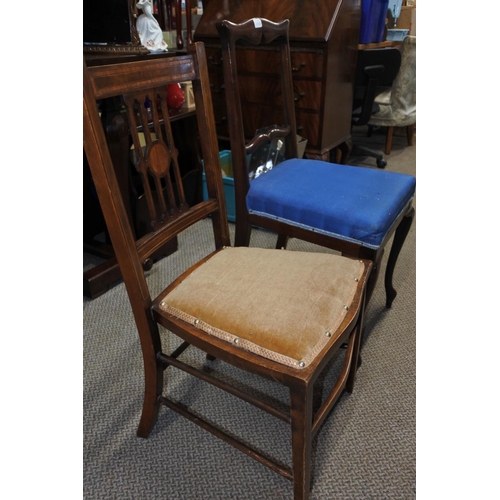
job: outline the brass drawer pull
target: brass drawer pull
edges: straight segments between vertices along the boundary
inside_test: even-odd
[[[294,101],[297,102],[303,98],[304,98],[306,94],[304,93],[306,92],[301,91],[299,92],[298,93],[298,97],[294,97]]]
[[[292,66],[292,72],[297,72],[299,71],[306,66],[306,63],[305,62],[301,62],[298,68],[293,68]]]

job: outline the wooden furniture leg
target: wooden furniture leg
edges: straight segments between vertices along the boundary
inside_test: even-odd
[[[414,125],[409,125],[406,130],[407,132],[407,139],[409,147],[414,145],[414,141],[416,126],[416,124],[412,124]]]
[[[176,26],[176,43],[177,49],[182,49],[184,46],[182,36],[182,17],[181,4],[181,0],[176,0],[175,4]]]
[[[387,127],[386,139],[385,154],[388,155],[391,153],[392,147],[392,140],[394,128],[393,126],[389,126],[391,127]]]
[[[191,0],[185,0],[186,11],[185,13],[186,19],[187,41],[187,45],[189,45],[193,42],[192,37],[192,17]]]
[[[166,26],[168,31],[171,32],[173,28],[172,15],[172,1],[174,0],[165,0],[166,2],[165,11],[166,9]]]
[[[386,299],[386,307],[390,308],[397,294],[397,293],[393,286],[392,281],[394,269],[400,252],[412,224],[416,210],[412,207],[410,211],[403,219],[396,230],[390,254],[388,260],[385,277]]]
[[[290,389],[290,398],[291,404],[290,408],[292,421],[292,454],[293,482],[294,500],[307,500],[309,496],[311,460],[312,436],[313,392],[313,385],[304,384],[304,386]]]
[[[337,152],[336,163],[343,164],[343,165],[347,164],[350,155],[353,148],[352,139],[349,139],[338,146],[336,150]]]

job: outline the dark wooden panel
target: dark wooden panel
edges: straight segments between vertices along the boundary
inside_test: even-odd
[[[296,110],[297,133],[308,139],[306,154],[328,158],[328,151],[350,140],[351,119],[355,70],[361,12],[361,0],[327,0],[320,2],[313,0],[294,0],[283,2],[275,0],[240,1],[234,0],[210,0],[195,32],[195,40],[201,40],[206,44],[214,108],[219,136],[227,137],[227,123],[223,122],[227,115],[222,72],[222,60],[219,39],[215,24],[225,18],[237,23],[255,17],[262,17],[276,22],[286,19],[290,19],[290,43]],[[279,115],[275,108],[280,105],[280,97],[278,55],[272,47],[260,48],[240,47],[236,64],[240,75],[240,89],[243,102],[245,134],[251,138],[256,129],[269,124],[270,116],[279,125]]]
[[[338,10],[344,0],[323,0],[319,2],[315,0],[286,1],[266,0],[236,1],[220,0],[210,0],[204,9],[204,13],[197,29],[197,36],[219,38],[214,24],[224,19],[228,19],[236,23],[240,23],[250,18],[261,17],[276,22],[286,19],[290,19],[290,41],[305,41],[326,42],[330,37],[331,32],[336,22]]]

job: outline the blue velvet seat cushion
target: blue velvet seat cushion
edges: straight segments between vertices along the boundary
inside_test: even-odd
[[[415,178],[409,175],[361,167],[349,166],[314,160],[292,159],[283,162],[251,182],[246,201],[249,213],[280,220],[284,222],[330,235],[374,249],[379,247],[393,222],[414,195],[416,182]]]

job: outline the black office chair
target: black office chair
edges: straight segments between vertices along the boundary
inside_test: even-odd
[[[375,97],[382,91],[390,87],[398,72],[401,64],[401,54],[399,50],[395,48],[383,48],[379,49],[367,49],[358,51],[357,67],[355,81],[355,87],[351,125],[354,126],[360,126],[367,125],[372,113],[377,111],[378,107],[375,103]],[[368,147],[358,144],[354,144],[350,156],[367,156],[375,158],[378,167],[383,168],[388,164],[381,151],[376,151]]]

